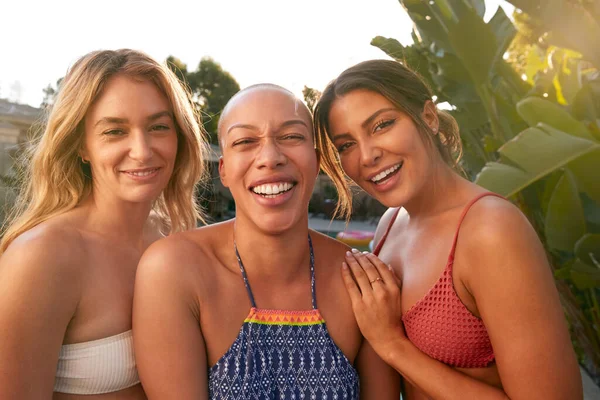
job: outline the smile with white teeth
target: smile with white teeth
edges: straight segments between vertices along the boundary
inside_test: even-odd
[[[123,171],[126,173],[134,176],[141,177],[145,177],[150,175],[154,173],[159,169],[157,168],[153,168],[155,169],[150,169],[142,171]]]
[[[371,179],[372,182],[376,184],[380,183],[394,173],[400,169],[403,164],[403,162],[389,168],[384,171],[381,172]]]
[[[272,198],[282,194],[290,190],[294,185],[293,183],[285,182],[276,183],[263,184],[252,188],[252,191],[255,193],[268,198]]]

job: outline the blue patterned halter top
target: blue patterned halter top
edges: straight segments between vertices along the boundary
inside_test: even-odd
[[[242,326],[234,343],[209,371],[209,398],[213,400],[239,400],[289,399],[298,400],[305,399],[354,400],[359,398],[359,381],[357,372],[329,335],[325,322],[317,308],[315,290],[314,255],[311,239],[309,235],[312,310],[303,311],[274,310],[257,308],[243,264],[236,247],[235,250],[241,272],[252,307]]]

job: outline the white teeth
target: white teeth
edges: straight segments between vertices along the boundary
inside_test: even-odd
[[[381,172],[371,179],[371,181],[375,183],[380,181],[387,177],[390,174],[394,172],[399,169],[402,165],[402,163],[400,163]]]
[[[252,189],[255,193],[263,195],[277,195],[287,191],[291,189],[294,185],[290,183],[285,182],[283,183],[265,184],[256,186]]]
[[[143,177],[148,176],[156,172],[156,169],[151,169],[153,170],[139,171],[128,171],[127,173],[134,176]]]

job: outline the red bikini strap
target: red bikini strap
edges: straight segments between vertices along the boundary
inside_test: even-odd
[[[484,192],[473,199],[469,202],[463,210],[459,220],[457,228],[454,236],[453,243],[449,256],[449,261],[453,260],[457,243],[458,236],[460,229],[462,223],[467,213],[470,209],[474,203],[475,203],[480,199],[487,196],[493,196],[505,199],[504,197],[498,194],[491,192]]]
[[[391,220],[383,236],[377,245],[374,251],[373,250],[373,254],[377,256],[381,250],[382,247],[385,242],[388,235],[399,213],[401,208],[399,207],[398,207]]]

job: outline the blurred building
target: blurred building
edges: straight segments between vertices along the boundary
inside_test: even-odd
[[[11,186],[14,181],[14,158],[18,153],[18,147],[27,140],[28,134],[35,123],[39,121],[42,114],[41,109],[22,104],[14,103],[4,99],[0,99],[0,223],[1,223],[8,209],[14,201],[15,193]]]
[[[13,164],[13,157],[18,145],[26,140],[27,134],[34,123],[39,120],[42,113],[41,109],[26,105],[9,102],[8,100],[0,99],[0,175],[4,176],[9,175]]]

